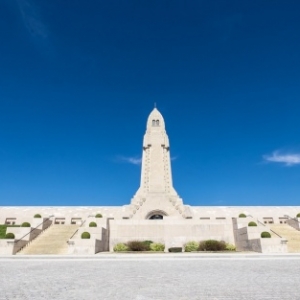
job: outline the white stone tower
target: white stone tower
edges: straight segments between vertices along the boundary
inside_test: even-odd
[[[160,112],[155,107],[148,118],[146,132],[144,136],[143,144],[142,167],[140,187],[137,194],[144,196],[153,193],[166,193],[172,195],[177,195],[173,187],[172,180],[169,145],[169,140],[165,130],[165,125],[164,120]]]
[[[155,107],[148,118],[146,131],[143,142],[142,166],[140,187],[131,201],[131,205],[125,207],[124,218],[136,218],[141,219],[162,218],[165,216],[174,216],[186,218],[190,216],[189,208],[183,205],[182,201],[173,187],[172,178],[169,140],[165,128],[165,123],[162,115]]]

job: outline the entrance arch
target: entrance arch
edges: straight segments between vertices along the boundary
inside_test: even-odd
[[[159,220],[163,219],[163,215],[159,214],[154,214],[156,215],[153,215],[148,219],[153,220]]]
[[[167,216],[167,215],[164,211],[160,210],[154,210],[147,214],[146,219],[153,220],[161,220],[165,217],[163,216]]]

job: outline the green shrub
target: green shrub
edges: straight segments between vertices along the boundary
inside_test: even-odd
[[[150,250],[153,251],[164,251],[165,247],[165,245],[161,243],[151,243],[150,246]]]
[[[102,218],[103,217],[102,214],[98,213],[95,215],[95,218]]]
[[[169,252],[176,253],[182,252],[182,247],[172,247],[168,249]]]
[[[23,222],[21,225],[21,227],[29,227],[32,225],[28,222]]]
[[[300,213],[298,213],[296,217],[299,218],[300,218]]]
[[[14,239],[15,237],[16,236],[12,233],[7,233],[5,237],[7,239]]]
[[[95,222],[90,222],[89,225],[89,227],[97,227],[97,223]]]
[[[35,213],[34,218],[41,218],[41,215],[40,214],[36,214]]]
[[[226,249],[226,243],[223,241],[211,240],[208,240],[200,242],[198,250],[201,251],[225,251]]]
[[[229,251],[236,251],[236,246],[232,244],[226,244],[226,250]]]
[[[262,232],[261,234],[261,238],[271,238],[271,234],[268,232]]]
[[[254,222],[252,221],[248,223],[248,226],[253,227],[258,225]]]
[[[130,251],[147,251],[148,247],[149,246],[142,241],[134,240],[133,241],[129,241],[127,244],[128,247]]]
[[[150,247],[153,242],[154,241],[148,240],[144,240],[146,241],[143,241],[144,246],[145,244],[145,248],[146,250],[144,251],[150,251]]]
[[[244,213],[240,213],[242,214],[239,214],[239,218],[246,218],[246,215]]]
[[[0,239],[6,239],[6,232],[8,227],[20,227],[20,225],[12,225],[2,224],[4,225],[0,225]]]
[[[193,241],[191,241],[186,244],[185,245],[185,252],[198,251],[199,246],[199,242]]]
[[[115,252],[120,252],[129,251],[129,249],[127,245],[123,243],[119,243],[115,245],[113,249]]]
[[[81,239],[90,239],[90,233],[88,232],[83,232],[81,235]]]

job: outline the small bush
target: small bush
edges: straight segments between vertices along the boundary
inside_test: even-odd
[[[199,245],[199,243],[195,241],[192,241],[188,242],[185,246],[185,252],[198,251]]]
[[[95,218],[102,218],[103,217],[102,214],[98,213],[95,215]]]
[[[81,239],[90,239],[90,233],[88,232],[83,232],[81,235]]]
[[[254,227],[258,225],[254,222],[252,221],[248,223],[249,228],[250,227]]]
[[[151,243],[150,246],[150,250],[153,251],[164,251],[165,247],[165,245],[161,243]]]
[[[20,225],[12,225],[2,224],[4,225],[0,225],[0,239],[6,239],[6,236],[7,228],[12,227],[20,227]]]
[[[97,223],[95,222],[90,222],[89,225],[89,227],[97,227]]]
[[[16,236],[12,233],[7,233],[5,237],[7,239],[14,239],[15,237]]]
[[[134,240],[133,241],[129,241],[127,244],[128,247],[130,251],[147,251],[148,247],[149,246],[142,241]]]
[[[236,251],[236,246],[232,244],[226,244],[226,250],[229,251]]]
[[[113,249],[115,252],[120,252],[129,251],[129,249],[127,245],[123,243],[119,243],[115,245]]]
[[[43,217],[39,214],[36,214],[35,213],[34,218],[40,218]]]
[[[28,222],[23,222],[21,225],[21,227],[29,227],[32,225]]]
[[[296,217],[299,218],[300,218],[300,213],[298,213]]]
[[[172,247],[168,249],[169,252],[176,253],[182,252],[182,247]]]
[[[239,218],[246,218],[246,215],[244,213],[240,213],[242,214],[239,214]]]
[[[198,250],[201,251],[225,251],[226,249],[226,243],[223,241],[211,240],[208,240],[200,242]]]
[[[262,232],[261,234],[261,238],[271,238],[271,234],[268,232]]]
[[[154,241],[148,240],[144,240],[146,241],[143,241],[144,246],[145,244],[145,248],[146,250],[144,251],[150,251],[150,247],[153,242]]]

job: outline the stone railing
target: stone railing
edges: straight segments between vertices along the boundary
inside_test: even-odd
[[[19,252],[30,244],[35,239],[42,233],[50,227],[52,223],[51,218],[55,217],[52,215],[47,218],[44,219],[42,223],[39,224],[30,230],[30,231],[20,238],[13,241],[14,245],[13,252],[12,254],[17,254],[15,253]],[[28,241],[26,241],[26,240],[28,236]],[[40,228],[41,226],[42,230],[38,228]]]

